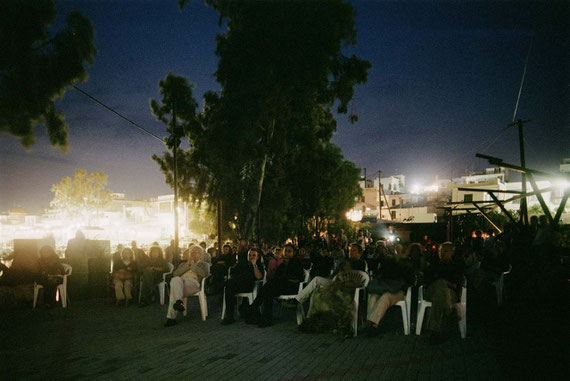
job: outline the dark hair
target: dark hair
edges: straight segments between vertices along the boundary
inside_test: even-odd
[[[287,245],[286,243],[283,247],[284,249],[288,247],[292,248],[293,252],[296,254],[297,251],[295,246],[293,244],[289,243]]]

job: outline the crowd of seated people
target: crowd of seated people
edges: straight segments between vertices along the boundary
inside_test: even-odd
[[[246,297],[238,308],[246,323],[267,327],[273,325],[273,308],[277,297],[281,295],[295,295],[296,304],[309,305],[305,327],[312,332],[348,330],[352,328],[348,323],[352,318],[354,289],[360,285],[343,282],[341,274],[356,271],[364,272],[370,276],[370,281],[362,299],[360,315],[366,323],[368,336],[375,337],[379,335],[387,311],[405,298],[408,287],[412,288],[412,321],[413,323],[419,286],[424,286],[424,298],[433,304],[426,312],[423,327],[428,332],[431,343],[438,344],[445,340],[444,329],[448,321],[457,321],[455,305],[459,301],[462,286],[467,285],[470,297],[477,297],[489,305],[496,305],[494,284],[513,262],[513,248],[518,242],[506,234],[497,235],[479,230],[453,243],[437,244],[426,237],[419,242],[406,245],[386,239],[373,240],[365,231],[348,239],[344,233],[324,239],[289,240],[286,244],[272,245],[244,240],[224,243],[219,251],[216,246],[208,247],[205,242],[192,242],[185,250],[177,249],[173,241],[164,251],[158,244],[151,245],[147,252],[133,241],[130,248],[124,248],[120,244],[112,255],[112,281],[117,305],[130,305],[136,292],[140,293],[141,306],[152,303],[159,284],[172,263],[175,271],[166,279],[169,291],[166,326],[175,326],[177,314],[185,309],[184,297],[200,292],[202,280],[206,279],[206,294],[225,295],[225,315],[221,323],[227,325],[235,322],[236,294],[252,292],[256,286],[257,296],[250,306]],[[0,285],[36,282],[44,284],[46,305],[53,305],[57,286],[63,271],[56,260],[57,255],[46,249],[41,252],[34,272],[19,270],[17,261],[9,268],[1,264]],[[528,245],[539,254],[550,241],[548,226],[542,222],[528,241]],[[70,254],[79,247],[82,237],[78,236],[71,247]],[[305,284],[307,272],[310,276]]]

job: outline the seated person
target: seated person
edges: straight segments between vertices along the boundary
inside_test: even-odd
[[[235,322],[234,317],[234,311],[236,300],[235,295],[239,293],[245,293],[252,292],[255,285],[255,281],[263,279],[263,270],[258,267],[257,262],[259,255],[258,250],[253,248],[249,250],[248,257],[248,262],[240,262],[231,269],[231,278],[225,282],[225,297],[226,307],[225,316],[221,323],[225,325],[231,324]]]
[[[47,308],[51,308],[56,301],[57,286],[63,283],[63,275],[65,274],[65,270],[60,261],[58,256],[52,247],[45,245],[39,251],[40,257],[39,259],[40,275],[38,283],[44,286],[44,302]]]
[[[210,265],[203,260],[203,250],[200,246],[194,245],[189,250],[187,262],[182,263],[173,271],[173,277],[170,281],[170,296],[166,322],[164,327],[169,327],[175,325],[178,311],[184,311],[184,306],[182,300],[186,296],[194,294],[200,291],[202,279],[210,276]]]
[[[349,253],[349,258],[341,262],[334,274],[335,277],[337,275],[341,272],[345,272],[353,270],[364,271],[366,265],[364,261],[360,259],[362,254],[362,247],[358,244],[352,244]],[[330,285],[332,281],[329,277],[316,276],[298,294],[295,298],[298,303],[303,303],[309,300],[312,294],[317,288]]]
[[[211,267],[211,273],[212,275],[210,283],[208,287],[208,292],[214,294],[219,293],[223,290],[225,277],[226,277],[228,273],[228,269],[235,264],[235,255],[233,254],[231,246],[225,243],[222,248],[222,254],[215,258]]]
[[[273,251],[273,257],[269,259],[267,266],[267,270],[266,279],[269,280],[273,278],[275,274],[277,267],[283,263],[283,248],[281,247],[275,247]]]
[[[135,276],[137,272],[137,267],[134,261],[134,254],[131,248],[123,248],[120,259],[113,261],[113,281],[115,289],[116,303],[118,306],[122,300],[125,300],[125,306],[128,306],[130,301],[132,298],[132,293],[131,293]]]
[[[407,288],[412,285],[414,278],[413,268],[407,264],[408,260],[403,258],[398,258],[390,256],[386,256],[382,260],[379,273],[369,284],[367,288],[368,295],[367,321],[370,328],[369,333],[369,337],[377,336],[379,334],[378,325],[388,309],[400,301],[405,299]]]
[[[4,258],[7,260],[12,260],[11,266],[9,267],[2,263],[0,263],[0,286],[15,286],[21,284],[28,284],[33,283],[38,280],[39,274],[40,273],[38,255],[35,253],[24,254],[24,253],[16,251]]]
[[[492,283],[497,281],[502,273],[508,270],[509,265],[509,261],[505,253],[505,245],[503,241],[495,240],[492,250],[486,253],[480,265],[480,268],[473,271],[471,279],[473,283],[473,289],[478,295],[482,296],[487,295],[486,292],[492,287]]]
[[[258,295],[248,310],[246,318],[246,322],[251,323],[258,323],[259,327],[266,327],[272,325],[272,315],[273,299],[281,295],[288,295],[297,294],[300,282],[304,281],[304,272],[302,262],[295,255],[295,248],[291,243],[284,246],[284,256],[283,263],[277,267],[274,277],[261,288]],[[263,303],[263,315],[259,318],[258,309]]]
[[[143,307],[149,303],[152,298],[154,290],[163,279],[162,275],[170,270],[164,256],[163,249],[159,246],[152,246],[149,250],[149,258],[147,263],[147,267],[143,269],[141,279],[142,284],[141,287],[141,301],[140,306]]]
[[[312,261],[313,263],[310,274],[312,278],[317,276],[326,277],[330,277],[332,271],[334,267],[334,261],[330,255],[329,251],[326,247],[321,250],[320,254],[313,255]]]
[[[431,331],[430,344],[440,344],[444,341],[443,332],[444,321],[446,317],[453,317],[456,312],[453,307],[458,302],[458,298],[461,294],[461,290],[464,278],[464,265],[460,262],[453,261],[454,253],[454,248],[451,242],[447,242],[440,245],[439,250],[439,261],[433,262],[430,266],[426,268],[424,276],[424,283],[427,287],[424,293],[424,298],[432,303],[432,307],[426,310],[426,328]]]
[[[312,265],[312,262],[310,258],[310,253],[307,247],[300,247],[298,253],[297,257],[299,258],[303,265],[303,268],[309,271]]]

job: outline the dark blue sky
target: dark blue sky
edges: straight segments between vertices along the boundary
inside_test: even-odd
[[[368,83],[357,88],[353,105],[360,118],[357,124],[349,125],[346,115],[338,115],[338,129],[333,141],[341,147],[346,158],[366,169],[370,176],[380,169],[385,175],[405,173],[409,182],[429,181],[436,175],[447,178],[486,167],[486,162],[474,157],[475,151],[501,157],[509,162],[518,163],[518,143],[516,130],[503,128],[511,121],[526,56],[534,25],[535,35],[518,114],[521,119],[533,119],[525,128],[527,165],[555,172],[562,158],[570,156],[569,21],[568,2],[414,2],[356,1],[357,45],[346,50],[372,62]],[[159,136],[166,136],[165,127],[151,116],[148,104],[150,97],[159,99],[158,82],[169,72],[184,75],[196,84],[195,95],[198,100],[206,90],[220,89],[213,76],[217,66],[215,35],[220,32],[217,13],[196,0],[180,12],[175,1],[103,1],[56,1],[59,17],[73,9],[80,9],[95,25],[98,54],[89,70],[89,81],[78,86]],[[28,152],[13,138],[0,135],[0,212],[17,205],[36,211],[47,207],[52,197],[51,185],[80,168],[108,173],[110,190],[125,193],[130,197],[147,197],[170,192],[157,166],[149,157],[164,150],[161,144],[102,108],[74,90],[69,90],[58,104],[70,125],[68,154],[64,155],[51,148],[43,128],[37,128],[37,142]]]

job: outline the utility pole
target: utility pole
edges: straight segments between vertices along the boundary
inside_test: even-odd
[[[379,219],[382,219],[382,190],[381,177],[382,171],[378,170],[378,174],[379,192]]]
[[[168,140],[167,144],[172,147],[173,152],[174,170],[174,198],[173,202],[174,222],[174,234],[175,248],[179,249],[179,227],[178,204],[178,187],[177,164],[177,154],[178,148],[180,144],[180,138],[178,128],[176,124],[176,111],[173,106],[172,115],[172,119],[171,134]]]
[[[223,221],[222,214],[222,201],[223,200],[219,199],[217,205],[217,221],[218,241],[218,255],[221,255],[222,251],[222,219]]]
[[[524,120],[519,119],[515,122],[513,121],[508,127],[515,126],[515,124],[518,128],[519,144],[521,167],[526,169],[525,153],[524,146],[523,125],[531,120]],[[528,226],[528,217],[527,196],[521,198],[520,209],[520,220],[524,226]],[[522,183],[522,191],[525,196],[527,191],[526,182],[526,174],[522,173],[521,179]]]

